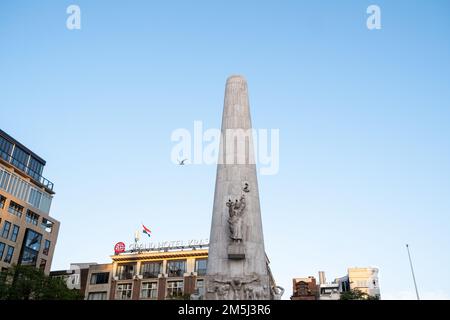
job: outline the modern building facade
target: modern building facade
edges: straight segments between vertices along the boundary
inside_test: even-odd
[[[0,129],[0,270],[4,270],[15,264],[34,266],[40,268],[47,274],[49,274],[59,230],[60,223],[49,215],[51,204],[54,194],[53,183],[42,176],[46,162],[41,158],[6,133]]]

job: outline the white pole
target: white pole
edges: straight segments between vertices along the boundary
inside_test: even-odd
[[[406,244],[406,249],[407,247],[408,254],[411,270],[414,283],[417,299],[417,300],[421,300],[420,299],[419,295],[416,281],[414,271],[412,262],[410,253],[409,246],[410,245]]]

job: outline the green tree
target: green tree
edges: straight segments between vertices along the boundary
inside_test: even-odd
[[[372,296],[357,289],[353,289],[355,290],[352,290],[342,293],[340,297],[340,300],[379,300],[379,297],[377,296]]]
[[[0,274],[0,300],[77,300],[82,299],[82,295],[80,294],[79,290],[67,288],[66,284],[62,279],[50,277],[44,274],[44,272],[34,267],[28,266],[13,266]]]

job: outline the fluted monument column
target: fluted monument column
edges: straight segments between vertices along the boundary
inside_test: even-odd
[[[257,300],[272,299],[268,269],[265,252],[256,168],[253,145],[252,127],[249,106],[248,89],[246,81],[242,76],[232,76],[227,79],[224,102],[219,159],[217,169],[214,202],[210,238],[210,242],[206,282],[207,289],[205,298],[209,300]]]

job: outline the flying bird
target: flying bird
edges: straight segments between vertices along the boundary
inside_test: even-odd
[[[181,164],[181,166],[185,165],[185,161],[189,160],[187,159],[185,159],[181,161],[179,159],[178,161],[180,166]]]

